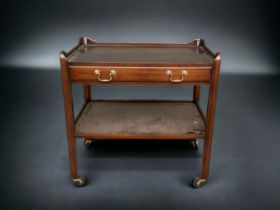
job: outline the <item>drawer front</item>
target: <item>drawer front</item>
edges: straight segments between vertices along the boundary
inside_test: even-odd
[[[172,83],[195,82],[210,82],[210,74],[211,68],[186,67],[188,68],[178,67],[163,67],[159,68],[151,67],[114,67],[92,67],[70,67],[70,75],[72,82],[98,82],[102,83],[125,82],[168,82]]]

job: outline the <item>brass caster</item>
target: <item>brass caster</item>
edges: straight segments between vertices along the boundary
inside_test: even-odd
[[[82,187],[86,185],[87,181],[85,177],[81,176],[75,179],[72,179],[73,183],[78,187]]]
[[[206,179],[203,179],[199,177],[198,177],[194,179],[192,183],[192,186],[195,188],[200,188],[206,183]]]
[[[191,141],[192,147],[194,150],[198,150],[198,140],[193,140]]]
[[[92,145],[93,141],[94,140],[89,139],[85,139],[84,142],[84,143],[86,147],[90,147]]]

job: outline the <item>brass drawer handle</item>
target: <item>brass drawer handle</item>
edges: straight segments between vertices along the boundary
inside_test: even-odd
[[[173,74],[171,70],[167,70],[166,73],[169,77],[170,82],[177,83],[183,82],[184,81],[184,77],[188,75],[188,71],[186,70],[182,70],[181,77],[181,79],[173,79]]]
[[[109,75],[109,79],[101,79],[101,74],[99,69],[97,69],[94,71],[97,76],[98,81],[101,82],[111,82],[114,76],[116,76],[116,71],[114,70],[110,70]]]

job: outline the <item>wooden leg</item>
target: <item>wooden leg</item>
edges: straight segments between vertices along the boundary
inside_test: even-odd
[[[84,100],[87,101],[91,101],[91,86],[89,85],[83,85],[84,95]]]
[[[194,100],[197,104],[199,102],[200,98],[200,94],[201,86],[199,85],[194,85],[193,96],[193,102]]]
[[[66,123],[67,137],[68,145],[68,149],[70,165],[71,178],[73,179],[77,178],[77,170],[76,149],[76,145],[74,133],[74,114],[73,107],[72,90],[69,78],[68,68],[67,66],[67,62],[64,54],[63,53],[60,55],[61,69],[61,74],[63,91],[64,99],[64,106]]]
[[[206,181],[208,179],[209,171],[210,160],[212,143],[212,139],[214,124],[215,111],[217,90],[215,87],[215,85],[211,84],[209,90],[208,102],[206,120],[206,136],[204,140],[203,159],[202,163],[202,167],[201,178]]]
[[[201,178],[207,180],[209,175],[209,167],[211,152],[212,143],[212,139],[214,127],[214,123],[216,106],[218,88],[218,84],[219,74],[221,59],[220,54],[218,53],[215,58],[214,65],[212,72],[212,80],[209,89],[208,103],[207,107],[206,128],[206,137],[204,141],[204,147],[202,169]]]
[[[67,134],[68,148],[70,167],[70,172],[72,181],[74,182],[76,186],[83,187],[86,183],[86,179],[83,177],[78,177],[77,166],[76,141],[74,131],[74,113],[73,108],[72,89],[70,81],[66,57],[65,53],[61,53],[60,57],[61,67],[61,72],[62,84],[64,99],[64,106],[65,112],[66,126]]]
[[[207,180],[209,175],[210,158],[211,154],[212,140],[214,125],[214,123],[216,104],[218,85],[218,81],[219,73],[221,58],[219,54],[217,54],[212,72],[212,80],[209,89],[208,104],[207,108],[206,123],[206,136],[204,140],[204,145],[203,158],[202,165],[201,176],[197,178],[193,181],[193,186],[197,188],[201,187]]]
[[[76,143],[74,138],[68,136],[67,139],[68,137],[68,151],[69,155],[70,167],[71,178],[74,179],[78,178],[77,167],[77,162],[76,147]]]
[[[220,63],[221,59],[219,53],[216,57],[214,65],[212,72],[212,81],[210,85],[209,91],[206,122],[206,137],[204,141],[204,147],[203,158],[202,169],[201,178],[207,180],[209,175],[209,168],[210,158],[211,154],[212,140],[214,125],[215,111],[216,107],[216,103],[218,87],[218,82]]]
[[[84,97],[85,104],[86,103],[91,101],[91,86],[89,85],[83,85]],[[89,148],[90,147],[91,147],[93,140],[89,139],[84,139],[84,142],[85,146]]]
[[[207,137],[206,139],[205,137],[204,144],[203,156],[202,167],[201,178],[205,180],[207,180],[209,175],[210,158],[211,153],[212,141],[212,137]]]
[[[200,94],[201,86],[199,85],[194,85],[193,94],[193,102],[196,103],[197,106],[199,106]],[[193,139],[191,142],[192,144],[192,146],[194,150],[198,150],[198,141],[197,139]]]

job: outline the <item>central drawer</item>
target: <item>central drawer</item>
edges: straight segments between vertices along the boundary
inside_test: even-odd
[[[86,82],[103,83],[126,82],[168,82],[173,83],[196,82],[210,82],[210,75],[211,67],[110,67],[88,66],[70,66],[70,77],[72,82]]]

